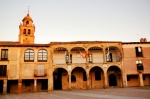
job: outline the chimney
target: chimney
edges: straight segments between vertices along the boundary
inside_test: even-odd
[[[147,42],[147,39],[146,38],[142,38],[141,37],[140,42]]]

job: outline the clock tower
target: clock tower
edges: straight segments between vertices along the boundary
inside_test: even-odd
[[[19,37],[19,42],[25,44],[34,44],[34,37],[35,27],[33,23],[33,21],[29,14],[29,10],[27,14],[23,19],[21,24],[20,22],[19,29],[20,30]]]

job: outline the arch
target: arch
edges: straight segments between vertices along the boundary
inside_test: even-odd
[[[113,72],[120,74],[122,73],[122,70],[120,69],[121,68],[115,65],[111,65],[113,66],[109,66],[109,69],[108,67],[107,72],[111,71],[115,71]]]
[[[29,25],[29,21],[26,21],[26,25],[28,26]]]
[[[23,35],[26,35],[26,29],[23,30]]]
[[[104,61],[103,55],[104,57],[103,52],[103,51],[101,47],[95,46],[93,46],[89,48],[88,51],[88,55],[89,55],[88,59],[89,63],[103,63]]]
[[[66,48],[64,47],[56,47],[58,48],[54,48],[53,53],[53,60],[54,64],[64,64],[68,63],[69,59],[67,52],[68,52]]]
[[[84,51],[86,50],[82,47],[74,47],[70,50],[73,51]]]
[[[73,47],[71,50],[71,54],[72,56],[70,57],[74,57],[70,60],[72,60],[72,63],[86,63],[85,57],[86,53],[84,48],[82,47]]]
[[[89,50],[102,50],[102,48],[98,46],[93,46],[88,49]]]
[[[76,83],[75,81],[71,82],[71,85],[72,89],[86,89],[86,81],[87,81],[86,77],[87,79],[86,74],[85,68],[84,70],[82,67],[76,67],[71,71],[71,75],[73,75],[74,75],[76,79]],[[71,76],[71,77],[72,77],[73,76]]]
[[[29,28],[28,30],[28,35],[32,34],[31,33],[31,30]]]
[[[122,87],[122,72],[120,68],[117,66],[113,65],[109,67],[107,71],[108,78],[109,84],[109,86],[115,86]]]
[[[47,56],[48,56],[47,50],[43,49],[40,49],[38,52],[38,62],[47,62],[47,58],[48,60]]]
[[[66,51],[68,50],[64,47],[58,47],[53,50],[55,51]]]
[[[68,77],[68,71],[67,73],[66,69],[62,68],[58,68],[54,70],[53,75],[53,89],[56,90],[61,90],[66,88],[68,86],[62,86],[64,85],[68,85],[68,79],[67,81]]]
[[[121,60],[121,51],[118,47],[114,46],[109,46],[108,48],[107,46],[105,50],[106,54],[106,61],[109,62],[120,62]]]
[[[25,49],[24,56],[24,61],[27,62],[34,62],[34,50],[32,49],[27,49],[26,51]]]
[[[93,89],[99,88],[103,88],[104,82],[104,72],[102,68],[98,66],[95,66],[91,68],[89,72],[90,86],[90,88],[95,88]]]

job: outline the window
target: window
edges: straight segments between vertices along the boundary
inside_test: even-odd
[[[2,49],[1,52],[1,60],[8,60],[8,49]]]
[[[26,21],[26,25],[28,26],[29,25],[29,21]]]
[[[145,80],[145,75],[143,75],[143,80]]]
[[[127,81],[130,81],[130,77],[131,76],[127,75]]]
[[[72,54],[70,54],[70,63],[72,63]]]
[[[35,76],[46,76],[46,73],[44,69],[44,65],[37,65],[37,69],[35,69]]]
[[[26,35],[26,29],[23,30],[23,35]]]
[[[112,53],[107,53],[106,58],[107,62],[112,62]]]
[[[39,50],[38,55],[38,62],[47,62],[47,51],[43,49],[41,50]]]
[[[28,33],[29,36],[31,32],[31,31],[29,28]]]
[[[73,75],[71,75],[71,82],[76,82],[76,77]]]
[[[25,51],[24,57],[24,61],[27,62],[34,62],[34,50],[30,49],[29,49]]]
[[[139,61],[136,61],[137,69],[138,70],[144,70],[143,64],[141,60],[137,60]]]
[[[6,76],[7,72],[7,65],[0,65],[0,76]]]
[[[101,72],[99,71],[95,71],[95,80],[101,80]]]
[[[83,75],[83,81],[87,81],[86,72],[84,70]]]
[[[66,63],[69,63],[69,56],[68,52],[65,52]]]
[[[142,57],[143,56],[142,53],[142,48],[140,47],[135,47],[136,55],[136,57]]]
[[[89,54],[89,63],[92,63],[92,54]]]
[[[31,82],[30,80],[26,80],[25,82],[24,80],[25,86],[30,86]]]

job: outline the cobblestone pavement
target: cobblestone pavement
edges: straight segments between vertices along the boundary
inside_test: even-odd
[[[99,89],[83,90],[79,90],[65,91],[57,90],[59,91],[47,92],[43,92],[29,93],[13,94],[0,95],[0,99],[150,99],[150,87],[131,87],[129,88],[115,88],[103,89]]]

